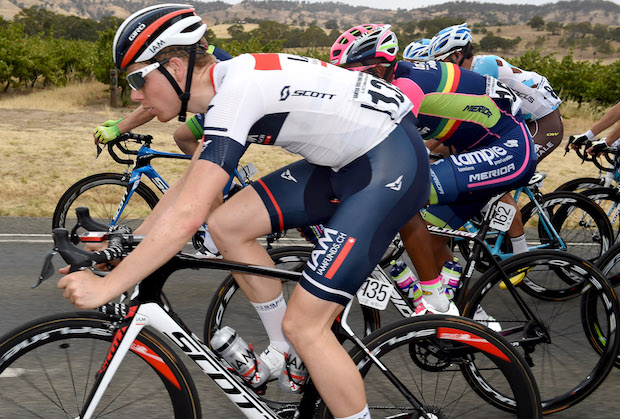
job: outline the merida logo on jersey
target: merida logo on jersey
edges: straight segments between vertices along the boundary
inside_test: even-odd
[[[507,155],[507,151],[501,147],[497,146],[495,146],[481,150],[476,150],[469,152],[450,156],[453,161],[457,166],[472,165],[484,162],[488,163],[490,165],[494,165],[494,160],[499,159]]]
[[[488,117],[492,117],[492,113],[490,109],[484,106],[480,105],[467,105],[464,109],[463,111],[481,113]]]
[[[515,167],[514,162],[508,165],[500,168],[485,172],[470,174],[469,177],[469,182],[472,182],[493,179],[502,176],[515,171]]]
[[[356,239],[334,229],[324,228],[324,236],[319,239],[316,248],[312,252],[310,259],[306,265],[317,274],[325,277],[331,279],[352,248],[356,241]]]

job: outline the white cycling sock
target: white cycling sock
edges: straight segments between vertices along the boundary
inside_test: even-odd
[[[529,250],[526,241],[525,234],[515,237],[511,237],[510,239],[512,246],[513,250],[513,254],[518,254],[526,252]]]
[[[440,311],[447,311],[449,307],[450,302],[445,294],[440,275],[440,276],[430,281],[420,281],[422,292],[422,297],[435,308]]]
[[[334,419],[370,419],[371,417],[368,406],[367,404],[364,409],[361,411],[353,415],[345,417],[334,417]]]
[[[285,337],[282,328],[282,322],[286,309],[286,304],[282,292],[277,298],[271,301],[263,303],[252,303],[258,314],[264,326],[270,340],[270,344],[278,351],[281,353],[288,351],[289,347],[289,343]]]

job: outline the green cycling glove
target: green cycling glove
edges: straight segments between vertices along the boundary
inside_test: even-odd
[[[117,138],[121,133],[117,126],[123,119],[122,118],[117,120],[109,120],[104,122],[103,125],[97,127],[94,131],[94,136],[98,143],[105,144]]]

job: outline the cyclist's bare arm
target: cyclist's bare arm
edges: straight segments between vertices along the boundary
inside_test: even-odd
[[[199,141],[194,135],[190,129],[187,124],[182,124],[174,131],[173,137],[177,145],[182,152],[188,155],[193,155],[198,147]]]
[[[609,109],[605,115],[593,126],[591,130],[594,135],[600,134],[601,132],[620,120],[620,101],[616,105]],[[615,133],[619,130],[617,126],[611,134]],[[614,140],[618,138],[618,135]]]
[[[431,153],[444,155],[443,156],[445,157],[451,154],[450,149],[437,140],[433,139],[429,139],[425,141],[425,146],[429,149]]]
[[[222,190],[229,180],[229,174],[219,166],[206,160],[193,161],[187,171],[186,181],[179,185],[176,199],[162,212],[144,240],[113,270],[104,278],[98,277],[89,270],[75,272],[63,277],[58,283],[58,287],[65,290],[63,295],[79,308],[89,309],[98,307],[117,297],[160,267],[173,256],[181,250],[213,209],[213,204],[221,195]]]
[[[149,113],[149,109],[145,108],[141,105],[133,111],[123,119],[119,121],[116,125],[121,134],[128,132],[152,120],[154,116]],[[99,142],[95,134],[94,135],[95,143]]]

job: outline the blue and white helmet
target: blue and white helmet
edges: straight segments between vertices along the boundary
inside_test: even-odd
[[[403,58],[408,61],[427,61],[430,59],[429,52],[429,45],[431,40],[427,38],[425,38],[412,42],[405,47],[403,54]]]
[[[470,30],[467,26],[467,23],[462,23],[464,24],[451,26],[443,29],[432,38],[429,47],[429,56],[436,60],[443,60],[456,49],[464,47],[473,41]]]

